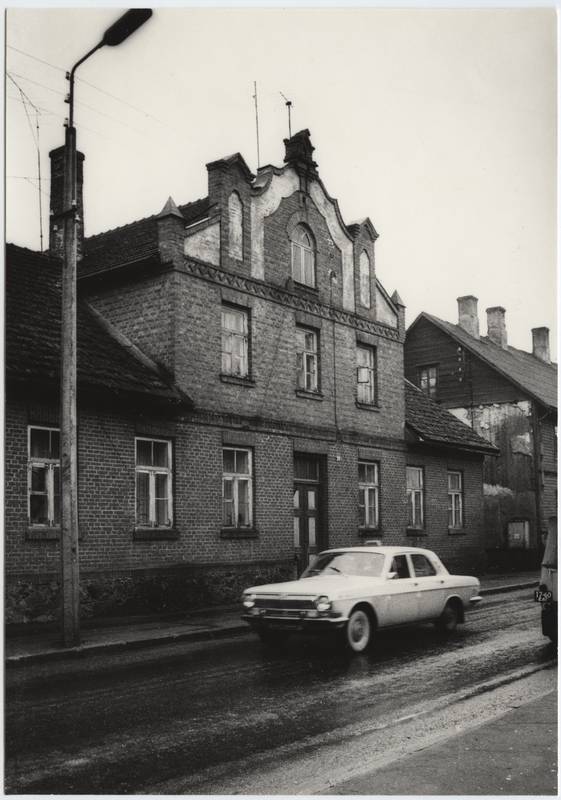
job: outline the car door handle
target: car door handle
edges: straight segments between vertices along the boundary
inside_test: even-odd
[[[414,582],[413,586],[414,585],[415,586],[419,586],[418,582]]]

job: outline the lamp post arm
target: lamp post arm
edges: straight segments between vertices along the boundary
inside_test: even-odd
[[[69,109],[69,127],[73,127],[74,107],[74,80],[76,69],[105,44],[104,40],[100,42],[75,63],[71,70],[67,74],[67,78],[69,81],[69,93],[68,97]]]

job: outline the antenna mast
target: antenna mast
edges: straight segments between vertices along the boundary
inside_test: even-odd
[[[256,131],[257,153],[257,166],[259,170],[260,164],[260,159],[259,136],[259,128],[258,111],[258,107],[257,88],[256,81],[254,81],[254,94],[253,96],[255,104]]]
[[[279,92],[285,101],[285,105],[287,106],[288,112],[288,118],[289,138],[293,137],[292,136],[291,131],[291,113],[292,101],[287,99],[283,93]]]

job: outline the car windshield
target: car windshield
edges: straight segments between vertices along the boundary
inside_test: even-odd
[[[312,564],[302,573],[302,579],[319,575],[331,575],[338,574],[350,576],[381,577],[385,558],[383,554],[379,553],[355,552],[328,552],[320,554]]]

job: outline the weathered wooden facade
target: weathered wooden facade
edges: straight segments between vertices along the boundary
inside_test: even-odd
[[[543,537],[548,528],[557,523],[557,367],[550,359],[547,328],[532,329],[533,348],[531,353],[508,346],[504,308],[496,307],[487,309],[488,335],[480,337],[476,297],[459,297],[459,324],[450,323],[423,312],[408,329],[405,346],[405,375],[432,398],[499,448],[501,456],[485,458],[485,527],[490,564],[497,566],[535,566],[539,560]]]

